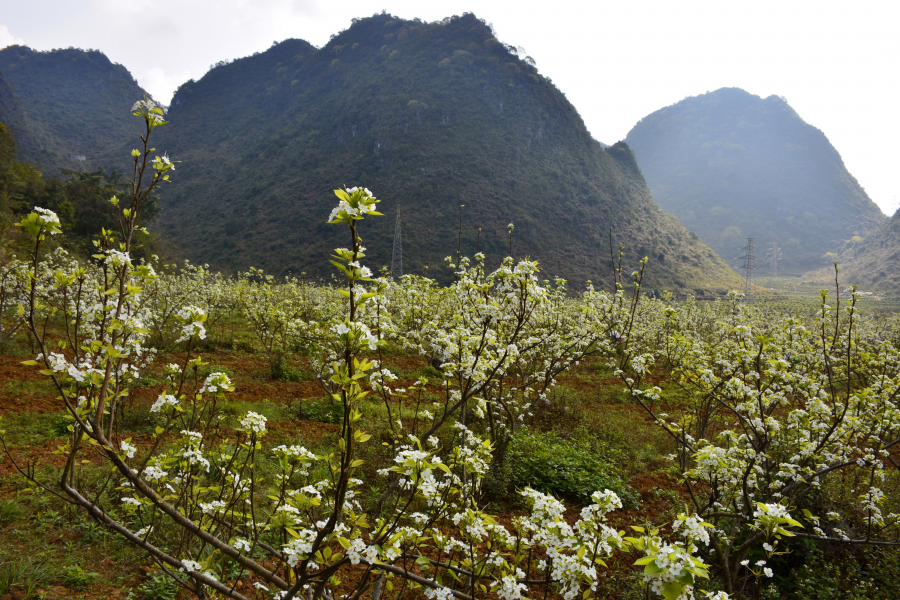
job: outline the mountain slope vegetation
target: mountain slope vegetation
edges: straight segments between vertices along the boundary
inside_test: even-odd
[[[887,293],[895,296],[900,294],[900,211],[898,211],[880,227],[866,236],[853,238],[843,249],[839,266],[841,267],[840,280],[846,284],[857,284],[860,290]]]
[[[10,46],[0,50],[0,71],[6,84],[0,80],[0,119],[14,132],[21,159],[38,164],[45,173],[57,173],[64,169],[93,171],[99,168],[111,169],[128,167],[127,153],[135,145],[140,128],[127,109],[145,94],[125,67],[111,62],[103,53],[96,50],[62,49],[43,52],[20,46]]]
[[[27,143],[25,134],[26,130],[25,119],[21,109],[20,102],[12,87],[0,71],[0,123],[3,123],[6,128],[17,140],[20,146],[23,142]]]
[[[687,99],[646,116],[629,133],[625,140],[635,152],[642,171],[658,205],[676,216],[727,261],[739,256],[747,237],[753,237],[761,258],[775,242],[782,250],[781,266],[795,273],[830,263],[826,254],[839,248],[853,236],[878,228],[886,219],[845,167],[839,154],[821,131],[803,121],[782,97],[773,96],[763,99],[736,88],[726,88]]]
[[[609,234],[628,247],[629,270],[641,256],[651,256],[650,281],[658,288],[723,289],[736,283],[735,275],[707,247],[654,204],[629,148],[622,143],[604,150],[589,134],[577,112],[553,84],[498,40],[484,22],[469,14],[433,24],[378,15],[358,20],[320,49],[295,38],[275,45],[263,53],[216,66],[199,81],[186,82],[175,94],[158,145],[180,161],[175,184],[161,196],[161,227],[187,257],[221,268],[240,269],[254,264],[275,273],[320,275],[329,271],[323,245],[348,245],[325,220],[336,200],[330,191],[342,185],[364,185],[385,201],[379,206],[389,217],[372,221],[365,229],[371,264],[389,265],[396,214],[401,214],[405,271],[449,278],[442,258],[457,252],[462,208],[461,246],[463,255],[484,251],[495,265],[508,251],[507,225],[514,222],[513,255],[539,259],[547,276],[562,276],[577,282],[611,280]]]

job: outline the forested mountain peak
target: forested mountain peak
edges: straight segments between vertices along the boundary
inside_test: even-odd
[[[737,88],[725,88],[686,99],[644,117],[629,133],[626,140],[635,151],[643,173],[658,205],[675,215],[727,260],[736,256],[748,237],[753,237],[758,248],[769,247],[776,243],[782,250],[783,266],[797,272],[829,263],[828,255],[850,238],[878,227],[886,218],[844,166],[841,157],[822,131],[804,122],[784,98],[774,95],[764,99]]]
[[[380,206],[389,217],[369,223],[366,242],[374,265],[390,264],[395,215],[401,214],[405,272],[449,275],[442,258],[456,252],[462,204],[462,254],[485,251],[494,264],[508,252],[507,224],[514,222],[513,253],[540,260],[547,276],[560,275],[576,282],[610,280],[609,233],[628,246],[628,263],[633,267],[641,256],[651,255],[650,279],[655,287],[723,289],[735,283],[734,275],[711,251],[653,203],[628,146],[622,143],[605,150],[590,136],[576,110],[534,64],[497,39],[485,22],[470,14],[431,23],[382,15],[356,20],[319,50],[302,40],[285,40],[258,54],[216,66],[201,79],[185,83],[174,96],[160,144],[181,161],[177,181],[162,197],[161,226],[174,239],[191,241],[180,247],[185,256],[231,270],[257,265],[277,273],[324,273],[323,237],[338,245],[346,244],[325,221],[335,199],[330,191],[342,185],[365,185],[386,201]]]
[[[125,158],[139,131],[138,125],[127,109],[145,93],[124,66],[112,63],[101,51],[70,48],[47,51],[37,51],[17,44],[0,50],[0,71],[9,84],[21,115],[22,126],[13,126],[22,159],[39,164],[45,172],[54,173],[62,169],[87,170],[128,166]]]
[[[508,224],[514,223],[513,255],[539,260],[546,277],[562,276],[579,289],[587,279],[611,286],[610,241],[627,245],[625,272],[630,274],[642,256],[650,257],[649,289],[724,290],[737,284],[736,276],[710,249],[654,204],[629,146],[622,142],[606,148],[592,139],[577,111],[531,60],[497,39],[489,26],[470,13],[430,23],[382,14],[356,20],[320,49],[300,39],[287,39],[251,56],[215,64],[200,80],[186,82],[175,92],[167,117],[171,124],[154,133],[153,145],[179,162],[171,184],[160,191],[159,222],[153,227],[167,238],[164,251],[231,272],[255,266],[272,273],[321,276],[328,272],[327,247],[347,245],[325,221],[335,201],[331,190],[344,186],[365,185],[385,201],[380,205],[387,218],[372,220],[365,233],[371,265],[390,265],[396,214],[402,223],[404,272],[451,278],[443,259],[460,248],[463,256],[485,251],[490,268],[509,252]],[[23,157],[51,173],[59,169],[126,169],[138,131],[129,109],[144,94],[127,71],[98,52],[68,49],[46,53],[15,46],[0,52],[0,68],[10,83],[9,106],[15,105],[23,127],[13,125]]]

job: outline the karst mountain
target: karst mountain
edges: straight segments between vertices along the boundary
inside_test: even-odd
[[[697,237],[655,204],[630,148],[622,142],[606,148],[592,138],[574,107],[533,62],[498,40],[489,26],[471,14],[430,23],[383,14],[357,20],[319,49],[297,38],[285,40],[258,54],[215,66],[198,81],[188,81],[177,90],[153,145],[178,162],[172,184],[161,191],[156,229],[162,233],[168,253],[233,273],[254,265],[274,274],[325,278],[330,276],[329,249],[350,244],[347,232],[325,222],[336,200],[331,190],[341,186],[366,186],[383,200],[379,207],[386,217],[367,219],[360,229],[369,253],[365,263],[377,269],[390,264],[397,216],[401,222],[404,271],[448,280],[453,277],[443,258],[484,252],[491,267],[509,253],[508,224],[513,223],[512,253],[539,261],[546,277],[564,277],[578,290],[588,281],[611,286],[610,242],[626,245],[626,279],[642,256],[649,257],[646,290],[721,291],[738,285],[737,275]],[[127,149],[136,145],[137,124],[128,122],[131,103],[142,93],[128,74],[94,52],[62,51],[37,53],[15,46],[0,52],[0,67],[17,96],[32,148],[26,157],[56,167],[74,168],[73,159],[92,167],[127,168]],[[94,79],[70,93],[77,113],[61,90],[63,81],[78,80],[85,73]],[[65,114],[78,123],[62,127]]]
[[[840,156],[822,131],[807,123],[780,96],[761,98],[736,88],[727,88],[686,99],[646,116],[628,134],[625,141],[632,148],[655,201],[664,210],[677,216],[683,224],[734,266],[749,237],[753,237],[761,263],[777,245],[781,271],[797,273],[829,264],[835,252],[854,236],[879,228],[886,218],[846,168]]]
[[[125,67],[111,62],[102,52],[95,50],[85,51],[73,48],[42,52],[22,46],[11,46],[0,50],[0,119],[15,133],[21,159],[38,165],[46,173],[56,173],[63,169],[91,171],[101,167],[124,169],[128,167],[128,151],[137,145],[141,125],[129,113],[130,106],[145,93]]]

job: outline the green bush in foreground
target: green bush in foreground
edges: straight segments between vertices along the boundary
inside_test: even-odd
[[[565,497],[582,502],[590,502],[591,494],[598,489],[614,490],[626,506],[635,506],[638,500],[636,494],[624,483],[613,465],[587,443],[579,440],[566,440],[553,433],[538,434],[527,430],[521,430],[512,439],[508,448],[507,459],[511,473],[511,483],[517,488],[530,487],[539,491]]]

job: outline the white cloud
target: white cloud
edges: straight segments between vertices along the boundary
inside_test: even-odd
[[[328,39],[327,27],[312,22],[322,17],[316,0],[156,0],[149,10],[147,3],[118,0],[68,0],[68,4],[60,9],[69,11],[66,19],[40,23],[36,11],[18,10],[19,19],[31,22],[35,33],[28,38],[35,48],[44,50],[59,47],[99,48],[112,60],[126,66],[145,89],[161,102],[168,103],[178,86],[189,78],[200,78],[212,64],[245,56],[267,49],[273,42],[292,37],[309,38],[312,32],[322,30],[324,41]]]
[[[183,83],[192,77],[189,70],[183,70],[176,73],[170,74],[160,67],[154,67],[144,72],[142,75],[135,76],[139,85],[149,92],[157,101],[167,104],[170,100],[176,89]]]
[[[15,36],[11,34],[7,26],[3,25],[0,25],[0,49],[12,45],[24,45],[25,43],[24,39]]]

